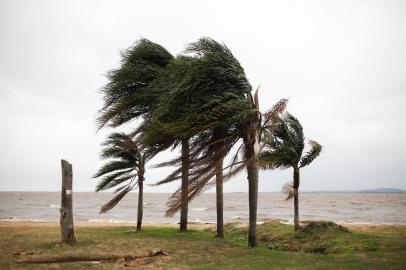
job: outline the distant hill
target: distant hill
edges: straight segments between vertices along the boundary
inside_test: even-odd
[[[311,191],[303,191],[303,193],[388,193],[405,194],[406,192],[406,191],[401,189],[395,188],[376,188],[378,189],[374,189],[356,190],[335,190],[328,191],[330,190]]]
[[[365,193],[406,193],[406,191],[401,189],[393,188],[376,188],[378,189],[362,190],[356,192]]]

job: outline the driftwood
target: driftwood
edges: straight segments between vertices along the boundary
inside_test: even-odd
[[[149,252],[148,255],[143,256],[119,255],[79,255],[75,254],[69,255],[58,255],[48,256],[32,257],[18,261],[17,263],[26,264],[35,264],[50,263],[73,262],[86,261],[109,262],[114,262],[123,259],[125,263],[125,266],[134,266],[138,265],[145,264],[152,262],[152,257],[163,255],[168,256],[168,254],[161,249],[157,249]]]

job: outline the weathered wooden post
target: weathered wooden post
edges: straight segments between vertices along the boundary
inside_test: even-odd
[[[67,162],[68,161],[61,159],[62,175],[62,188],[61,195],[60,222],[61,230],[62,242],[69,243],[73,243],[77,240],[74,235],[73,218],[72,205],[72,165]]]

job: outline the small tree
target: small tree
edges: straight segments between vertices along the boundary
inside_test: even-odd
[[[101,154],[102,159],[112,159],[102,166],[94,176],[94,178],[102,177],[96,188],[96,192],[113,188],[118,187],[115,191],[116,195],[111,200],[101,207],[100,213],[104,213],[110,210],[130,191],[138,187],[138,198],[137,221],[136,231],[141,231],[143,212],[143,188],[145,168],[145,164],[152,155],[148,151],[139,149],[129,136],[123,133],[112,133],[103,144],[104,148]]]
[[[284,186],[284,191],[289,194],[286,200],[294,198],[294,229],[299,230],[299,201],[300,169],[308,165],[321,153],[322,147],[317,141],[309,140],[310,149],[303,157],[303,152],[305,145],[305,139],[302,126],[297,118],[288,113],[285,113],[275,126],[268,130],[267,136],[264,137],[264,147],[261,153],[260,164],[262,169],[282,169],[293,168],[293,183],[290,183]]]
[[[119,68],[109,71],[107,75],[108,82],[101,91],[103,95],[104,105],[100,110],[97,118],[98,128],[109,127],[115,128],[135,120],[141,120],[137,130],[128,136],[126,140],[129,141],[137,135],[144,131],[150,120],[150,115],[156,108],[159,99],[162,94],[159,89],[153,87],[153,82],[159,78],[167,65],[173,60],[173,56],[163,47],[146,39],[140,39],[127,49],[121,52],[121,64]],[[147,148],[155,150],[142,151],[135,147],[130,154],[134,154],[138,153],[139,157],[134,156],[133,159],[139,161],[138,165],[124,160],[115,162],[104,168],[106,173],[118,170],[117,177],[109,176],[112,178],[107,177],[99,183],[98,190],[107,189],[129,180],[129,184],[117,189],[118,195],[105,205],[105,209],[110,209],[130,191],[138,185],[141,196],[142,194],[142,181],[135,182],[131,175],[131,170],[137,173],[137,177],[143,176],[145,162],[159,152],[165,148]],[[139,221],[141,221],[142,215],[142,202],[138,210]],[[121,178],[121,174],[125,169],[129,170],[129,175],[124,174]],[[137,166],[142,165],[142,170],[137,171]],[[102,168],[97,175],[104,175]],[[142,196],[138,198],[142,201]]]

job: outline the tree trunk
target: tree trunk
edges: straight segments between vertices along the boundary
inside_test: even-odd
[[[138,200],[137,219],[137,223],[136,232],[141,231],[142,224],[143,210],[143,192],[144,174],[142,170],[139,172],[138,181],[138,190],[139,188],[138,195]]]
[[[250,247],[255,247],[257,244],[256,231],[257,223],[256,225],[257,217],[257,213],[258,191],[258,174],[259,168],[257,162],[248,162],[252,164],[247,164],[248,181],[249,187],[249,224],[248,241]]]
[[[249,124],[245,132],[247,132],[244,136],[245,152],[245,156],[247,160],[247,174],[249,189],[249,218],[248,239],[248,243],[250,247],[257,247],[257,235],[256,231],[257,225],[257,215],[258,193],[258,182],[259,160],[260,147],[261,131],[261,118],[259,110],[258,89],[255,93],[253,100],[256,111],[249,120]]]
[[[300,181],[300,175],[299,170],[298,168],[294,168],[294,182],[293,186],[294,192],[294,229],[296,232],[299,228],[299,190],[298,192]]]
[[[182,140],[182,168],[181,199],[181,203],[180,224],[180,231],[187,231],[188,209],[188,194],[189,162],[189,141],[187,140]]]
[[[216,172],[216,198],[217,218],[217,237],[220,238],[224,238],[224,231],[223,210],[223,161],[222,159],[217,165]]]
[[[60,216],[60,220],[61,234],[62,242],[73,244],[76,240],[74,234],[73,220],[72,203],[72,165],[65,160],[61,160],[62,176],[62,182],[61,201]]]

